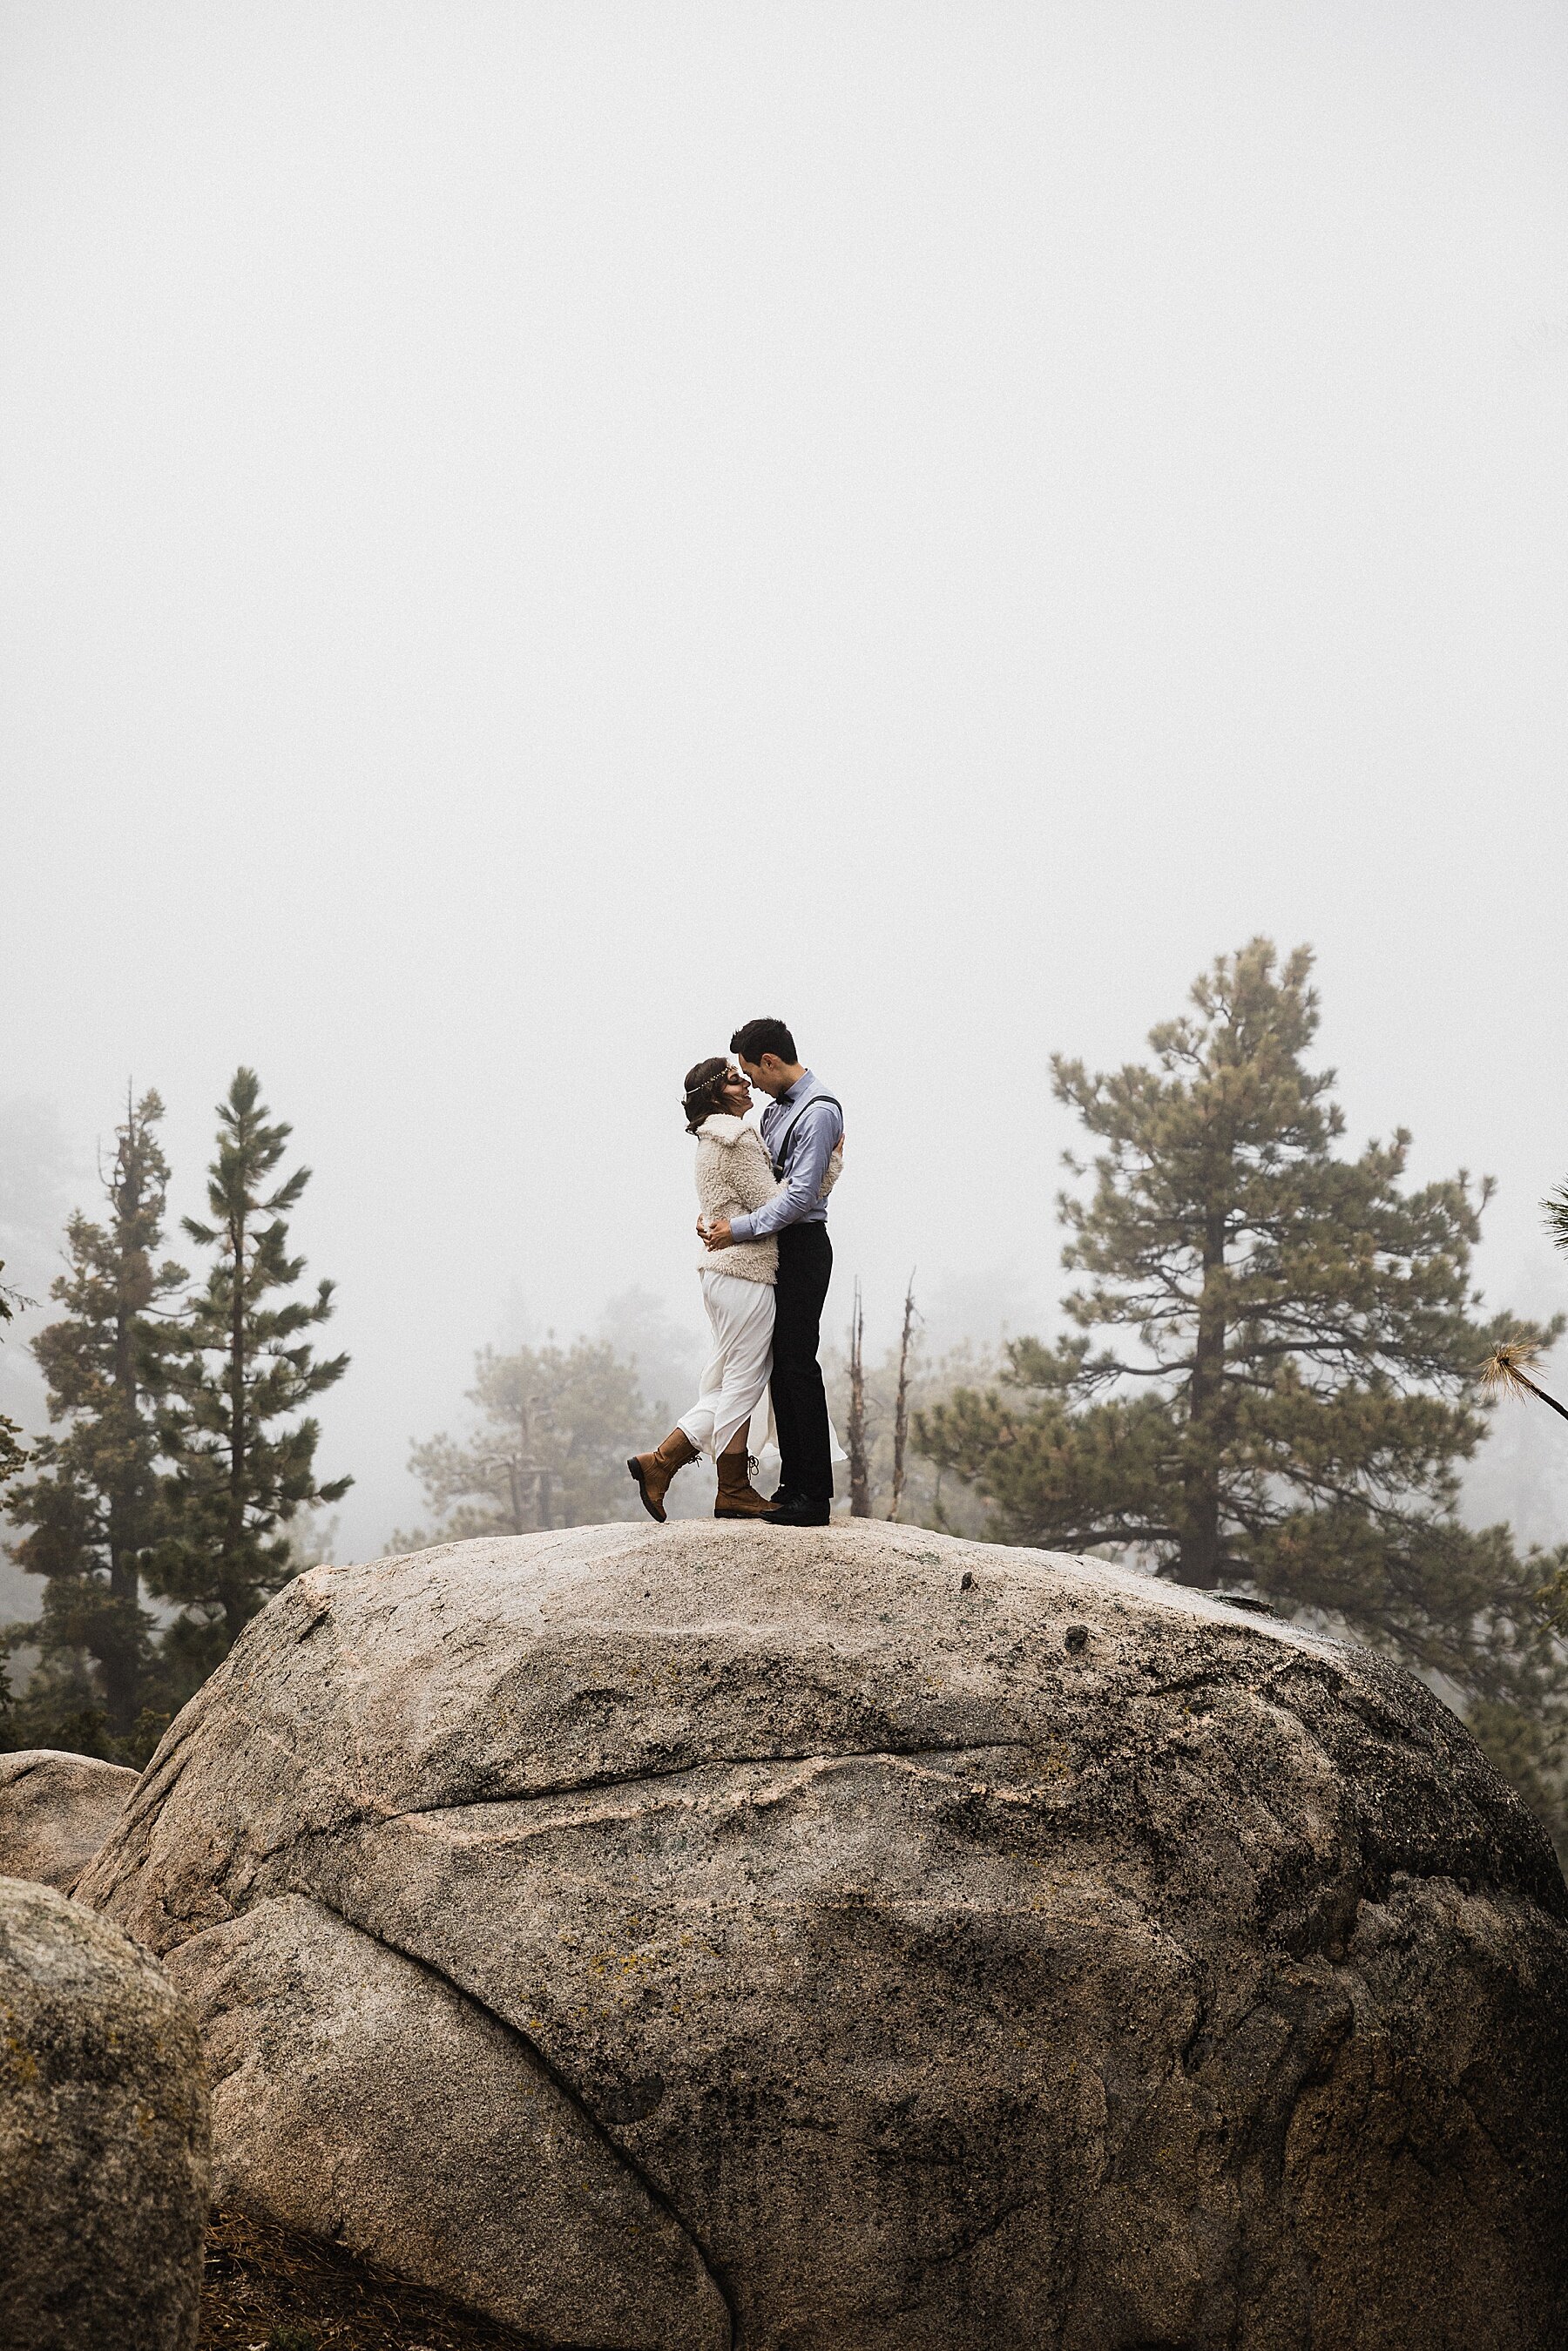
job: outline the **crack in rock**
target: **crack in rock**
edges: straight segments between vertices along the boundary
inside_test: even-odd
[[[342,1910],[315,1887],[302,1885],[294,1889],[353,1930],[417,1969],[484,2013],[511,2041],[520,2047],[580,2116],[587,2127],[691,2246],[725,2313],[727,2332],[724,2351],[737,2351],[737,2319],[729,2289],[698,2234],[626,2147],[617,2139],[578,2088],[534,2040],[515,2022],[490,2004],[473,1984],[465,1983],[421,1952],[408,1947]]]

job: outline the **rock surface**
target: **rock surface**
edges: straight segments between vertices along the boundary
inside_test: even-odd
[[[91,1757],[54,1750],[26,1750],[0,1753],[0,1876],[36,1880],[69,1893],[78,1875],[109,1836],[138,1781],[135,1771]]]
[[[811,1532],[707,1523],[543,1533],[301,1575],[267,1608],[175,1725],[80,1890],[160,1952],[204,2019],[223,2192],[455,2294],[555,2345],[695,2351],[1534,2351],[1559,2343],[1568,2273],[1568,1896],[1544,1835],[1433,1697],[1375,1657],[1108,1566],[864,1524]]]
[[[208,2112],[195,2022],[158,1968],[108,1920],[37,1883],[0,1877],[0,2342],[13,2351],[190,2351],[197,2337],[208,2190]]]

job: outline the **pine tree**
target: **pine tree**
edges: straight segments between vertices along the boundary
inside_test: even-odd
[[[0,1749],[12,1745],[16,1713],[10,1674],[10,1659],[32,1629],[20,1623],[0,1625]],[[28,1465],[30,1455],[23,1442],[20,1426],[5,1415],[0,1415],[0,1510],[5,1506],[5,1490]],[[0,1326],[9,1322],[21,1298],[0,1281]],[[0,1260],[0,1274],[4,1273],[4,1262]],[[6,1335],[1,1326],[0,1339]]]
[[[643,1400],[635,1370],[607,1343],[578,1340],[568,1350],[553,1344],[502,1353],[486,1347],[476,1358],[476,1381],[466,1398],[476,1408],[476,1425],[465,1442],[443,1435],[413,1447],[409,1466],[423,1484],[436,1529],[393,1533],[388,1547],[395,1552],[421,1548],[430,1542],[591,1523],[641,1515],[637,1494],[626,1475],[625,1461],[656,1416]]]
[[[1507,1706],[1542,1698],[1554,1670],[1540,1593],[1544,1563],[1517,1557],[1506,1527],[1474,1532],[1458,1519],[1458,1469],[1484,1435],[1483,1364],[1502,1332],[1540,1343],[1557,1333],[1478,1319],[1469,1267],[1490,1185],[1458,1176],[1406,1190],[1407,1133],[1344,1158],[1332,1073],[1304,1064],[1320,1017],[1305,948],[1277,967],[1273,946],[1260,938],[1197,981],[1191,1013],[1151,1032],[1154,1062],[1100,1076],[1055,1056],[1055,1092],[1102,1144],[1089,1198],[1063,1197],[1067,1267],[1085,1278],[1064,1303],[1076,1332],[1053,1347],[1017,1341],[998,1387],[961,1392],[921,1418],[920,1440],[930,1456],[985,1494],[1004,1539],[1080,1551],[1104,1545],[1139,1556],[1158,1573],[1206,1589],[1243,1585],[1283,1612],[1333,1617],[1480,1699]]]
[[[21,1426],[7,1416],[0,1414],[0,1500],[4,1498],[5,1489],[21,1473],[30,1458],[22,1437]],[[18,1294],[0,1283],[0,1325],[8,1322],[14,1318],[15,1307],[19,1301]],[[0,1261],[0,1273],[4,1273],[4,1261]]]
[[[190,1238],[216,1252],[204,1288],[193,1295],[161,1432],[172,1468],[162,1487],[169,1529],[152,1562],[154,1589],[179,1605],[181,1614],[167,1637],[170,1651],[199,1679],[225,1655],[249,1619],[296,1569],[286,1528],[298,1511],[340,1499],[351,1479],[319,1483],[314,1461],[320,1431],[314,1417],[292,1417],[343,1376],[347,1355],[318,1361],[308,1332],[331,1317],[333,1283],[322,1280],[313,1299],[278,1297],[299,1282],[306,1260],[287,1254],[287,1219],[310,1177],[302,1165],[268,1191],[292,1129],[286,1123],[270,1123],[254,1071],[241,1067],[218,1111],[217,1155],[208,1170],[209,1224],[183,1219]]]
[[[169,1169],[154,1132],[164,1113],[159,1094],[150,1090],[138,1103],[130,1099],[104,1187],[110,1214],[101,1224],[78,1211],[67,1226],[68,1270],[52,1284],[51,1294],[68,1311],[37,1336],[33,1349],[47,1377],[49,1420],[61,1428],[35,1447],[35,1476],[12,1497],[11,1515],[32,1531],[14,1549],[19,1564],[48,1580],[37,1636],[44,1659],[32,1694],[34,1713],[56,1700],[88,1715],[98,1700],[113,1740],[130,1737],[148,1695],[151,1618],[140,1601],[141,1578],[158,1524],[157,1413],[166,1384],[172,1332],[167,1303],[186,1278],[183,1267],[156,1259],[162,1243]]]

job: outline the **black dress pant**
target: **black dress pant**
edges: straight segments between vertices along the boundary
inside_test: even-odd
[[[782,1465],[780,1490],[816,1502],[828,1502],[833,1494],[829,1415],[818,1354],[821,1319],[831,1275],[832,1252],[826,1225],[819,1221],[785,1226],[778,1234],[779,1252],[771,1385],[773,1411]]]

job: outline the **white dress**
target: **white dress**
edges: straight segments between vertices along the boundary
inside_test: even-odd
[[[677,1423],[695,1447],[717,1458],[741,1427],[748,1427],[747,1450],[765,1470],[779,1464],[769,1392],[775,1303],[776,1241],[769,1238],[705,1257],[699,1270],[713,1348],[703,1374],[697,1401]],[[716,1113],[698,1128],[697,1191],[704,1224],[758,1209],[779,1188],[759,1134],[741,1118]],[[823,1182],[824,1197],[841,1170],[841,1154],[835,1151]],[[726,1270],[727,1262],[737,1258],[747,1270],[741,1275]],[[831,1431],[831,1458],[845,1458]]]
[[[694,1446],[717,1458],[742,1426],[750,1426],[747,1450],[760,1457],[762,1446],[773,1437],[769,1390],[775,1305],[773,1286],[706,1269],[701,1275],[704,1300],[712,1334],[712,1351],[702,1375],[697,1401],[678,1424]]]

